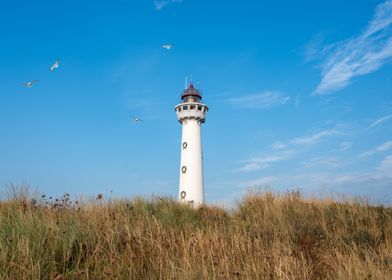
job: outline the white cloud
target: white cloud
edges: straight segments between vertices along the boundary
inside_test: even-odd
[[[302,47],[300,49],[302,50],[305,60],[305,62],[308,62],[316,60],[320,58],[320,52],[323,48],[322,44],[325,38],[325,36],[321,33],[317,33],[319,34],[314,35],[313,38]]]
[[[378,167],[377,169],[383,174],[386,174],[388,176],[392,176],[392,155],[388,155],[390,156],[385,157]]]
[[[256,158],[252,157],[248,160],[244,161],[244,166],[239,169],[238,171],[243,172],[249,172],[257,170],[260,170],[268,167],[273,163],[290,159],[294,153],[294,151],[290,150],[285,150],[287,151],[283,151],[275,153],[271,155],[267,155],[262,157],[258,157]]]
[[[304,163],[304,166],[309,168],[320,167],[334,169],[344,166],[346,163],[340,158],[336,156],[330,156],[328,157],[317,157],[313,158],[308,161]]]
[[[278,141],[276,142],[272,145],[272,148],[275,150],[281,150],[286,148],[287,146],[287,145],[281,142]]]
[[[368,26],[367,30],[364,33],[364,35],[369,36],[379,31],[384,29],[389,26],[392,22],[392,16],[391,12],[392,8],[392,0],[388,0],[383,3],[377,6],[375,11],[375,15],[373,19]]]
[[[255,109],[264,109],[269,108],[273,106],[286,104],[290,99],[290,97],[282,95],[280,92],[266,91],[261,93],[257,94],[228,99],[227,101],[231,104],[237,107]]]
[[[156,10],[161,10],[167,6],[168,5],[172,3],[180,3],[184,0],[163,0],[159,1],[154,1],[154,6]]]
[[[340,146],[339,144],[341,151],[346,151],[351,149],[353,145],[351,142],[345,141],[341,143],[340,142]]]
[[[392,141],[388,141],[383,143],[382,144],[375,148],[370,150],[368,150],[360,154],[359,157],[366,157],[371,156],[375,154],[380,153],[387,151],[391,148],[392,148]]]
[[[337,135],[339,134],[339,132],[333,129],[329,129],[331,130],[326,130],[313,134],[309,136],[292,139],[290,142],[294,144],[301,145],[306,145],[313,144],[319,141],[324,138]]]
[[[285,170],[284,175],[278,170],[272,171],[267,175],[248,180],[247,179],[233,182],[232,187],[236,190],[240,187],[252,188],[253,187],[270,187],[275,190],[279,190],[283,191],[293,189],[300,189],[306,194],[319,197],[336,197],[342,199],[348,199],[354,195],[360,195],[366,198],[370,198],[370,201],[378,203],[392,203],[391,187],[392,185],[392,154],[389,154],[373,166],[369,166],[364,169],[352,170],[344,168],[338,168],[342,165],[350,165],[354,162],[347,162],[345,158],[339,158],[335,156],[314,158],[308,162],[315,165],[313,169],[307,169],[300,165],[297,165]],[[237,196],[243,195],[243,192],[237,194]]]
[[[392,119],[392,114],[390,115],[388,115],[380,118],[373,122],[370,127],[374,127],[379,125],[391,119]]]
[[[316,143],[322,139],[330,136],[334,136],[340,134],[337,130],[333,129],[329,130],[325,130],[306,137],[295,138],[291,140],[287,143],[283,143],[279,141],[277,141],[272,145],[272,149],[275,150],[272,154],[259,157],[251,157],[247,160],[241,162],[245,164],[237,171],[244,172],[249,172],[253,171],[260,170],[267,168],[273,163],[279,162],[291,159],[297,152],[289,147],[293,145],[308,145]]]
[[[314,94],[327,94],[341,89],[348,85],[354,77],[367,74],[377,70],[392,57],[392,0],[387,1],[378,5],[373,18],[366,28],[361,34],[357,36],[324,48],[324,52],[328,55],[323,65],[322,77],[321,81],[314,92]]]
[[[156,10],[161,10],[170,2],[168,1],[154,1],[154,5]]]

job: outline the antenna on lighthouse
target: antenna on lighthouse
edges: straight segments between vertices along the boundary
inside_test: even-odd
[[[186,90],[188,85],[187,76],[185,78],[185,88],[184,89]]]

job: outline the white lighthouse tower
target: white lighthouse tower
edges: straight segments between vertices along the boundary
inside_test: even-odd
[[[190,83],[189,87],[183,91],[181,96],[182,102],[175,107],[178,119],[182,126],[181,159],[179,185],[179,200],[195,207],[199,207],[204,201],[204,192],[202,155],[201,124],[205,122],[205,118],[208,107],[201,102],[202,97],[200,92]]]

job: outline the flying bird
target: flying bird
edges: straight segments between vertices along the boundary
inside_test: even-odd
[[[134,121],[136,123],[140,123],[145,121],[137,117],[133,116],[130,115],[130,116]]]
[[[26,87],[31,88],[32,87],[34,83],[38,82],[40,80],[33,80],[31,81],[30,81],[22,83],[22,85],[24,85]]]
[[[51,73],[52,72],[59,67],[60,61],[60,59],[56,59],[56,60],[50,68]]]
[[[175,45],[169,44],[165,44],[161,47],[167,50],[171,50],[174,46]]]

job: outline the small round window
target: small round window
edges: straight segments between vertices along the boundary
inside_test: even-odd
[[[187,167],[186,166],[182,166],[181,171],[183,172],[181,173],[186,173],[187,169]]]
[[[182,146],[184,150],[185,149],[186,149],[188,144],[186,143],[188,142],[183,142]]]
[[[180,196],[183,200],[186,196],[186,192],[185,191],[181,191]]]

